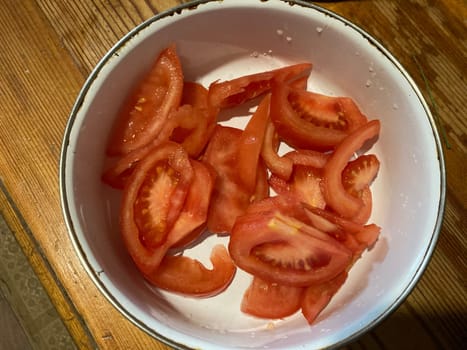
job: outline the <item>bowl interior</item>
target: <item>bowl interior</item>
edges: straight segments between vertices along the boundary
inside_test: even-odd
[[[102,292],[133,322],[155,336],[176,346],[207,349],[232,348],[312,348],[330,346],[347,341],[369,328],[395,308],[415,284],[430,256],[438,232],[443,198],[443,170],[438,138],[426,105],[414,84],[397,62],[365,33],[336,15],[309,5],[293,5],[280,1],[226,1],[206,3],[171,14],[161,15],[141,25],[116,45],[98,65],[85,85],[72,113],[65,137],[62,159],[62,197],[72,239],[88,272]],[[200,82],[207,86],[214,80],[231,78],[303,61],[312,62],[314,67],[309,82],[309,89],[331,95],[345,95],[354,98],[369,119],[379,118],[382,123],[381,137],[370,152],[377,154],[381,162],[381,169],[373,186],[374,206],[371,221],[382,227],[381,237],[373,249],[365,253],[352,269],[347,281],[313,326],[308,326],[300,314],[279,320],[259,320],[240,313],[240,301],[250,278],[240,270],[228,290],[218,296],[207,299],[191,299],[160,291],[147,284],[136,270],[120,239],[117,221],[119,193],[101,184],[100,178],[105,160],[104,151],[107,137],[121,101],[134,84],[143,76],[159,52],[171,43],[176,43],[186,79]],[[227,239],[213,236],[186,253],[206,263],[212,245]],[[245,118],[235,115],[222,123],[240,127],[245,124]]]

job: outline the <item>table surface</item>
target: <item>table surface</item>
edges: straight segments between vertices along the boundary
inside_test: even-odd
[[[99,59],[128,31],[155,14],[185,2],[173,0],[83,0],[78,2],[46,0],[3,0],[0,4],[0,21],[2,28],[0,40],[0,208],[79,348],[124,349],[169,349],[126,320],[100,293],[87,275],[72,247],[62,215],[59,192],[58,173],[61,142],[68,116],[82,84]],[[325,7],[352,21],[367,31],[394,54],[419,86],[432,109],[442,135],[447,177],[445,218],[433,257],[418,284],[402,305],[382,323],[346,347],[354,349],[460,348],[467,343],[466,323],[467,307],[465,258],[466,254],[467,152],[467,89],[465,75],[467,71],[467,5],[465,0],[363,0],[319,3]]]

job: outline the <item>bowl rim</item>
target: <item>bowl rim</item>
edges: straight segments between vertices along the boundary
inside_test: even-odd
[[[102,281],[98,272],[93,269],[87,255],[86,251],[82,246],[76,231],[70,208],[68,202],[66,178],[67,174],[67,159],[69,155],[70,138],[78,114],[84,104],[85,98],[93,84],[108,61],[140,32],[154,23],[164,18],[180,14],[185,11],[194,10],[200,5],[216,2],[222,3],[225,1],[236,7],[249,7],[253,2],[226,0],[194,0],[156,14],[133,28],[116,42],[97,63],[88,76],[79,92],[71,111],[64,131],[59,162],[59,187],[62,212],[70,239],[81,264],[94,284],[107,300],[128,320],[154,338],[176,349],[182,350],[193,349],[185,345],[167,337],[153,329],[142,321],[131,314],[115,297]],[[399,296],[380,314],[365,326],[358,331],[332,345],[332,347],[342,346],[354,340],[378,325],[398,308],[412,291],[426,269],[436,246],[443,222],[446,198],[446,176],[444,152],[435,120],[427,103],[416,83],[398,60],[382,44],[366,31],[346,18],[332,11],[315,4],[299,0],[258,0],[255,4],[272,2],[303,6],[309,9],[314,10],[341,22],[357,33],[376,49],[397,68],[401,75],[409,84],[422,107],[430,125],[437,152],[440,181],[438,207],[436,221],[429,242],[422,259],[411,279]]]

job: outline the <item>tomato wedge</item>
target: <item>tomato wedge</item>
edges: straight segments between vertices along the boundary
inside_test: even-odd
[[[345,98],[330,97],[299,89],[294,89],[283,83],[275,83],[272,88],[271,107],[271,118],[280,137],[292,147],[325,151],[332,150],[351,132],[366,122],[366,118],[354,105],[352,100]]]
[[[136,88],[124,105],[111,133],[106,153],[110,156],[120,156],[128,153],[151,142],[158,134],[166,121],[170,112],[176,109],[179,105],[182,97],[183,85],[183,74],[181,64],[174,45],[171,45],[160,53],[154,65],[144,79]]]
[[[276,175],[282,179],[287,180],[289,179],[292,173],[293,169],[293,158],[280,156],[279,157],[278,150],[280,144],[278,136],[274,125],[270,119],[266,126],[266,128],[261,151],[261,155],[267,167],[271,172],[272,174]]]
[[[207,165],[199,161],[190,160],[194,173],[192,183],[190,184],[183,208],[180,214],[169,233],[167,240],[170,247],[181,247],[190,243],[198,237],[205,230],[211,195],[214,187],[215,175]]]
[[[208,142],[214,129],[216,122],[216,116],[211,113],[208,107],[208,90],[198,83],[190,82],[185,82],[184,87],[182,101],[182,105],[177,112],[170,116],[168,123],[172,123],[171,130],[172,128],[170,139],[181,144],[187,151],[191,157],[196,158],[201,154]]]
[[[257,73],[222,82],[216,82],[210,85],[209,90],[209,99],[211,107],[217,110],[237,106],[245,102],[255,98],[266,92],[270,91],[273,80],[288,82],[305,77],[310,74],[312,66],[310,63],[301,63],[263,72]],[[304,83],[300,82],[301,86]]]
[[[277,319],[286,317],[291,315],[298,311],[301,307],[304,288],[281,285],[276,283],[263,280],[258,277],[253,277],[252,281],[243,296],[241,306],[241,311],[247,314],[261,318]]]
[[[324,282],[333,278],[343,271],[348,265],[352,255],[350,251],[330,236],[293,217],[293,207],[283,209],[283,214],[279,207],[274,208],[276,202],[266,199],[269,202],[259,204],[260,210],[253,208],[237,219],[230,236],[229,249],[232,258],[239,267],[246,271],[267,281],[292,286],[301,287]],[[266,209],[271,206],[270,210]]]
[[[324,168],[323,179],[323,194],[327,204],[340,215],[346,218],[351,219],[357,215],[359,211],[364,205],[362,199],[355,197],[345,190],[342,180],[342,173],[350,158],[359,151],[362,146],[368,141],[375,138],[379,135],[380,128],[380,124],[379,120],[372,120],[355,131],[347,137],[340,143],[332,154]]]
[[[239,129],[217,125],[203,156],[203,160],[214,168],[218,176],[215,185],[211,201],[211,206],[209,212],[207,225],[209,230],[216,233],[226,233],[230,232],[237,216],[243,214],[252,201],[261,199],[267,196],[268,185],[267,185],[266,170],[260,161],[257,168],[257,187],[260,191],[251,192],[246,187],[241,184],[240,175],[236,168],[238,163],[238,152],[242,131]]]
[[[160,256],[153,255],[166,240],[181,212],[194,175],[193,168],[186,152],[178,143],[167,142],[153,150],[137,164],[124,189],[120,213],[120,229],[126,246],[132,258],[140,270],[147,273],[154,270],[160,262]]]
[[[238,156],[237,160],[236,171],[241,174],[240,179],[241,183],[245,186],[247,191],[251,193],[255,191],[257,180],[258,164],[266,128],[269,117],[269,111],[270,95],[266,95],[260,103],[257,109],[251,117],[240,137],[238,149]]]
[[[309,324],[313,324],[318,316],[322,311],[329,303],[333,296],[336,294],[347,278],[347,272],[343,272],[337,276],[333,279],[323,284],[309,286],[306,290],[304,294],[301,307],[302,309],[302,313],[308,322]]]
[[[158,269],[154,272],[145,276],[151,283],[160,288],[173,292],[189,296],[198,297],[206,297],[215,295],[226,289],[233,279],[236,271],[236,268],[229,256],[226,248],[222,245],[217,245],[212,250],[210,259],[213,265],[213,269],[208,269],[201,263],[195,259],[180,255],[174,256],[168,255],[164,257]]]

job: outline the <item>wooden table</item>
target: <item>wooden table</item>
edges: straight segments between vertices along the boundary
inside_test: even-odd
[[[58,170],[61,141],[68,115],[81,86],[96,63],[113,44],[128,31],[154,14],[187,1],[167,0],[84,0],[80,1],[30,0],[1,0],[0,7],[0,147],[0,208],[59,312],[79,348],[124,349],[168,349],[123,318],[98,291],[86,274],[71,245],[61,212],[58,185]],[[419,283],[405,302],[385,322],[347,347],[354,349],[419,349],[460,348],[467,343],[467,323],[466,262],[467,146],[467,5],[465,0],[362,0],[324,3],[319,4],[346,17],[369,32],[396,56],[418,84],[429,102],[442,132],[447,172],[447,199],[444,224],[432,259]]]

